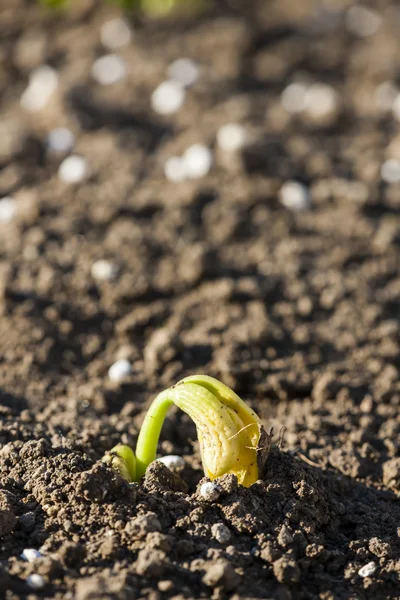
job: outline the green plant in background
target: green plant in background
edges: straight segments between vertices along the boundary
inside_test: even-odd
[[[159,17],[167,15],[179,8],[194,10],[200,8],[203,3],[203,0],[107,0],[110,2],[121,7],[123,9],[129,11],[138,10],[151,17]],[[38,0],[43,5],[52,8],[59,8],[66,7],[75,0]]]
[[[186,378],[159,394],[149,408],[139,434],[136,450],[136,461],[132,449],[119,443],[102,459],[129,481],[139,481],[149,464],[155,460],[159,436],[168,410],[173,403],[189,415],[196,425],[204,471],[207,477],[214,479],[228,473],[232,473],[236,475],[240,484],[248,487],[258,479],[261,467],[260,456],[265,460],[265,454],[260,446],[266,434],[256,413],[249,408],[242,399],[228,387],[214,378],[203,375],[195,375]]]

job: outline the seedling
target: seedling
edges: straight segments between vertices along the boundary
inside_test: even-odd
[[[227,473],[236,474],[239,483],[247,487],[256,481],[261,474],[269,451],[272,432],[267,434],[261,424],[259,417],[247,406],[243,400],[228,387],[214,378],[203,375],[195,375],[186,378],[159,394],[152,403],[145,417],[137,442],[136,457],[128,446],[118,444],[102,459],[129,481],[139,481],[144,474],[149,464],[155,460],[159,437],[168,409],[174,404],[189,415],[195,423],[199,440],[200,450],[205,475],[212,480]]]

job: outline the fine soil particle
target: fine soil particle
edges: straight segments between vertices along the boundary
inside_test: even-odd
[[[46,12],[34,2],[15,0],[0,7],[1,54],[0,197],[12,196],[17,211],[10,223],[0,222],[0,594],[8,600],[126,600],[180,598],[307,600],[375,600],[400,598],[400,285],[399,266],[400,184],[382,181],[379,168],[386,159],[400,160],[397,118],[382,100],[382,93],[398,82],[398,5],[393,1],[369,3],[376,30],[368,37],[356,30],[345,0],[326,3],[253,0],[211,3],[203,14],[161,21],[133,17],[134,39],[118,51],[128,66],[123,80],[102,88],[91,76],[92,61],[109,51],[101,45],[100,26],[115,13],[93,1],[76,2],[70,13]],[[263,478],[246,490],[229,474],[218,480],[218,497],[208,501],[199,492],[203,479],[195,428],[187,416],[172,408],[160,436],[160,454],[178,454],[186,465],[173,473],[160,463],[153,464],[140,484],[128,484],[99,459],[119,441],[134,446],[147,405],[157,392],[196,371],[214,375],[235,389],[276,433]],[[181,57],[191,57],[201,67],[198,81],[188,90],[181,110],[170,116],[159,116],[151,109],[151,93],[167,76],[168,64]],[[46,135],[55,127],[68,127],[76,137],[74,151],[90,165],[86,180],[68,185],[56,175],[63,156],[49,152]],[[173,183],[164,176],[164,161],[199,143],[211,147],[213,167],[202,179]],[[19,104],[31,71],[44,63],[58,71],[58,85],[46,108],[31,114]],[[219,127],[240,122],[249,135],[246,148],[229,154],[215,143]],[[304,186],[310,204],[295,212],[282,201],[282,183],[293,180]],[[307,108],[290,112],[284,90],[294,82],[309,89]],[[118,359],[128,359],[133,369],[121,383],[110,380],[107,369]],[[105,259],[115,266],[111,280],[95,278],[91,265]],[[19,556],[25,548],[39,549],[40,555],[30,563]],[[41,590],[29,586],[31,574],[43,577]]]

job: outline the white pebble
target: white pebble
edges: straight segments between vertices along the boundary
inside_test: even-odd
[[[316,120],[324,120],[329,118],[336,114],[338,108],[339,100],[338,95],[334,88],[326,84],[317,83],[310,86],[306,92],[305,101],[305,109],[309,115],[311,117]]]
[[[178,111],[183,105],[185,98],[185,89],[181,84],[173,80],[169,80],[161,83],[153,92],[151,96],[151,104],[154,111],[159,114],[164,115],[172,114]]]
[[[37,590],[41,589],[46,586],[44,585],[46,584],[44,579],[41,575],[37,574],[32,574],[27,577],[26,582],[28,586],[32,589]]]
[[[365,6],[356,5],[348,8],[346,15],[346,28],[352,33],[360,37],[368,37],[376,33],[382,22],[382,17],[375,11]]]
[[[47,147],[50,152],[65,153],[69,152],[73,147],[75,140],[73,133],[69,129],[62,127],[53,129],[48,135],[47,140]]]
[[[246,139],[246,131],[244,127],[239,124],[231,123],[233,124],[227,124],[223,126],[218,129],[216,138],[219,147],[223,150],[230,152],[238,151],[245,145]]]
[[[306,95],[308,90],[308,86],[303,83],[295,82],[288,85],[283,91],[281,95],[281,101],[282,105],[288,113],[294,114],[302,112],[306,107]]]
[[[184,459],[180,456],[176,455],[168,455],[157,459],[157,461],[163,463],[168,469],[173,470],[184,467],[185,463]]]
[[[21,556],[22,559],[27,561],[28,562],[33,562],[37,559],[42,557],[42,555],[37,549],[27,548],[25,549],[24,549],[20,556]]]
[[[47,65],[42,65],[31,73],[29,83],[27,87],[21,96],[20,101],[21,106],[26,110],[30,112],[36,112],[42,110],[48,103],[51,97],[58,85],[58,73],[51,67]]]
[[[216,523],[212,525],[211,530],[213,536],[219,543],[224,544],[228,543],[230,541],[231,537],[231,532],[227,526],[225,524],[221,523]]]
[[[185,180],[186,178],[185,162],[182,158],[177,156],[168,158],[164,165],[164,174],[168,180],[174,183],[179,183]]]
[[[126,66],[124,60],[116,54],[109,54],[97,59],[92,66],[91,73],[94,79],[100,84],[105,86],[116,83],[125,77],[126,73]]]
[[[118,360],[109,368],[108,373],[109,379],[114,382],[119,382],[123,380],[127,377],[132,373],[132,367],[129,361],[125,359]]]
[[[198,79],[200,70],[198,65],[192,60],[187,58],[180,58],[171,63],[168,69],[168,75],[170,79],[175,81],[186,87],[193,85]]]
[[[377,107],[383,110],[391,110],[399,94],[398,88],[390,81],[385,81],[377,86],[375,90],[374,97],[375,103]]]
[[[84,179],[88,172],[87,160],[83,157],[78,155],[71,155],[64,159],[60,165],[58,171],[58,175],[60,179],[66,183],[78,183]]]
[[[117,275],[118,271],[117,266],[113,263],[109,261],[101,259],[101,260],[96,261],[92,264],[91,269],[91,274],[96,280],[103,281],[107,281],[115,279]]]
[[[131,41],[132,37],[132,32],[127,22],[119,17],[106,22],[102,27],[100,34],[102,45],[112,50],[128,45]]]
[[[385,182],[390,183],[396,183],[400,182],[400,161],[393,159],[388,159],[382,164],[381,169],[381,177]]]
[[[375,562],[371,561],[359,569],[358,574],[360,576],[364,578],[373,575],[377,568],[377,566]]]
[[[290,181],[283,184],[279,193],[280,202],[287,208],[296,211],[307,210],[310,206],[310,198],[308,190],[303,184],[295,181]]]
[[[184,154],[183,157],[185,168],[186,176],[193,179],[198,179],[203,177],[208,174],[211,168],[213,159],[212,152],[207,146],[200,144],[194,144],[187,149]]]
[[[9,223],[15,217],[16,213],[16,204],[13,198],[9,197],[3,197],[0,201],[0,223]]]
[[[208,501],[214,501],[218,499],[221,494],[223,490],[219,484],[212,482],[206,482],[201,485],[200,490],[200,494],[202,498]]]

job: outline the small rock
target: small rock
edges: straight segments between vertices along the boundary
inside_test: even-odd
[[[198,79],[200,70],[197,64],[193,60],[186,58],[180,58],[171,63],[168,69],[168,73],[169,79],[177,82],[186,87],[193,85]]]
[[[100,84],[104,86],[114,84],[124,78],[126,74],[126,65],[122,58],[114,54],[110,54],[99,58],[93,64],[91,70],[92,77]]]
[[[202,178],[208,174],[211,168],[213,160],[212,152],[208,147],[202,144],[194,144],[187,149],[183,155],[183,159],[185,167],[186,176],[189,178],[196,179]]]
[[[346,17],[346,28],[352,33],[360,37],[368,37],[375,34],[382,22],[382,17],[375,11],[365,6],[357,5],[351,7],[347,10]]]
[[[127,22],[123,19],[119,18],[115,18],[108,21],[102,26],[100,36],[102,45],[109,49],[112,50],[128,45],[132,39],[132,32]]]
[[[228,543],[230,541],[231,537],[231,533],[228,527],[222,523],[214,523],[211,528],[211,532],[213,536],[219,543],[224,544]]]
[[[333,122],[337,115],[339,107],[339,97],[335,89],[327,84],[315,83],[308,88],[305,99],[305,110],[307,117],[317,125],[325,126],[329,125]]]
[[[381,169],[381,178],[386,182],[391,184],[400,182],[400,161],[393,159],[388,159],[382,164]]]
[[[220,587],[227,591],[232,590],[237,587],[240,581],[240,577],[231,564],[227,561],[219,561],[210,565],[206,570],[206,572],[202,579],[203,583],[212,588],[216,587]]]
[[[38,550],[30,548],[26,548],[28,549],[24,549],[20,556],[21,556],[22,559],[27,561],[28,562],[33,562],[38,559],[43,557],[43,556]]]
[[[174,470],[185,467],[185,462],[183,458],[181,456],[175,455],[168,455],[157,459],[157,461],[163,463],[167,468],[171,470]]]
[[[277,540],[280,546],[284,547],[288,546],[293,543],[293,536],[291,531],[290,528],[285,525],[283,525],[278,535]]]
[[[306,84],[298,82],[293,82],[286,87],[283,91],[281,95],[281,101],[282,105],[287,112],[293,114],[300,113],[305,110],[306,106],[306,98],[308,87]]]
[[[138,556],[135,566],[135,570],[138,575],[153,578],[159,578],[164,574],[166,567],[166,554],[160,550],[145,548],[140,550]]]
[[[239,124],[233,123],[231,124],[227,124],[223,126],[218,129],[216,138],[218,146],[223,150],[230,152],[234,152],[239,150],[245,145],[246,139],[246,131],[244,127]]]
[[[361,578],[369,577],[374,574],[375,570],[376,571],[377,567],[376,563],[373,561],[371,561],[359,569],[358,574]]]
[[[300,578],[300,570],[295,560],[284,556],[273,562],[273,570],[275,577],[280,583],[287,584],[294,584],[299,582]]]
[[[109,261],[101,259],[102,260],[95,261],[92,265],[91,270],[91,274],[94,279],[101,281],[109,281],[115,279],[118,273],[118,269],[115,264]]]
[[[185,98],[185,90],[183,86],[176,81],[172,80],[161,82],[161,84],[153,91],[151,98],[151,106],[156,113],[163,115],[168,115],[177,112],[183,105]]]
[[[49,152],[58,153],[68,153],[73,147],[75,142],[75,138],[72,132],[67,128],[63,127],[59,127],[54,129],[48,134],[47,141],[47,147]]]
[[[41,575],[37,574],[32,574],[27,577],[26,582],[28,586],[32,589],[37,590],[42,589],[45,585],[45,581],[43,577]]]
[[[88,168],[86,159],[84,157],[77,155],[72,155],[65,158],[59,167],[58,174],[59,178],[66,183],[72,184],[81,182],[88,174]]]
[[[223,491],[222,487],[218,484],[213,482],[206,482],[201,485],[199,493],[201,497],[205,500],[210,501],[216,501],[220,496]]]
[[[185,162],[181,157],[173,156],[166,160],[164,167],[164,172],[165,176],[170,182],[175,183],[180,183],[186,179],[186,175]]]
[[[42,65],[33,71],[30,77],[28,86],[27,87],[21,96],[20,103],[22,107],[29,112],[36,112],[42,110],[48,103],[51,97],[58,85],[58,73],[51,67],[47,65]]]
[[[120,359],[115,362],[108,370],[108,376],[111,381],[115,382],[119,382],[130,376],[132,372],[132,368],[131,364],[128,360],[124,359]]]
[[[16,204],[15,200],[11,197],[3,197],[0,201],[0,223],[7,223],[11,222],[14,218],[16,214]]]
[[[294,181],[288,181],[282,185],[279,194],[280,202],[287,208],[296,211],[301,211],[310,208],[311,204],[308,189],[301,183]]]

